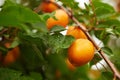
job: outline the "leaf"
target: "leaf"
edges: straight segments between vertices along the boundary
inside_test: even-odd
[[[64,31],[66,29],[64,27],[56,25],[57,26],[52,27],[50,30],[50,32],[57,32]]]
[[[101,56],[96,53],[93,58],[90,62],[90,66],[94,65],[100,61],[101,60],[103,59],[100,57]]]
[[[20,80],[36,80],[32,78],[27,76],[22,76],[21,78],[20,76]]]
[[[22,73],[21,72],[10,69],[4,68],[0,68],[0,80],[21,80],[19,79]]]
[[[51,65],[54,69],[57,69],[61,71],[63,75],[64,74],[67,74],[69,70],[68,69],[67,65],[66,65],[64,57],[60,54],[51,54],[47,56],[47,58],[49,63],[47,64]]]
[[[53,53],[55,51],[56,52],[60,50],[60,49],[64,49],[69,47],[74,40],[74,38],[70,36],[65,36],[59,33],[55,34],[54,34],[50,36],[49,35],[48,43],[50,46],[52,50],[53,48]]]
[[[120,34],[120,27],[115,27],[115,29],[113,29],[113,32],[117,35],[118,35],[119,38]]]
[[[74,8],[74,10],[77,9],[79,9],[78,5],[79,3],[73,0],[66,1],[64,0],[60,0],[64,3],[63,4],[69,7]]]
[[[30,74],[30,78],[31,77],[35,80],[43,80],[41,74],[36,72],[31,72]]]
[[[113,54],[112,50],[108,47],[103,47],[101,48],[105,54],[112,55]]]
[[[96,27],[103,28],[111,28],[115,26],[118,26],[116,27],[120,26],[120,21],[116,19],[108,19],[110,20],[106,20],[104,21],[99,23]]]
[[[115,46],[114,55],[110,56],[110,59],[117,68],[119,71],[120,69],[120,60],[119,62],[120,58],[120,49],[116,47]]]
[[[99,20],[107,18],[113,15],[114,15],[115,11],[113,7],[106,3],[105,3],[98,1],[94,0],[93,2],[94,8],[95,6],[95,11],[96,15]]]
[[[52,18],[56,19],[55,16],[55,11],[51,12],[53,13],[45,13],[41,15],[40,16],[41,19],[46,22],[48,19],[48,18],[52,17]]]
[[[17,5],[13,4],[15,5],[9,5],[9,3],[5,5],[8,5],[4,7],[3,7],[2,11],[0,13],[0,26],[17,26],[22,23],[22,24],[25,23],[33,23],[41,21],[40,17],[38,15],[28,8],[24,7],[20,5],[15,4]]]
[[[74,73],[73,75],[72,73],[72,79],[70,80],[74,79],[75,80],[80,80],[78,79],[83,80],[89,80],[88,76],[86,75],[88,75],[87,70],[88,72],[89,68],[88,64],[81,66],[77,68],[77,69]]]
[[[32,27],[35,29],[32,30],[36,30],[36,34],[38,32],[46,32],[44,33],[48,32],[48,30],[46,26],[45,22],[40,22],[36,23],[32,23]]]
[[[101,76],[99,80],[113,80],[113,74],[110,72],[102,72]]]
[[[67,35],[66,35],[64,40],[61,46],[62,48],[66,48],[70,47],[70,46],[75,39],[71,36]]]
[[[12,43],[10,47],[11,48],[13,48],[19,45],[19,39],[16,37]]]
[[[46,48],[46,47],[42,39],[41,40],[41,36],[42,34],[27,35],[22,33],[19,33],[19,37],[21,42],[22,42],[20,46],[21,51],[21,55],[24,61],[24,63],[25,63],[27,68],[30,69],[35,69],[33,68],[38,67],[44,64],[45,64],[44,56],[46,53],[45,54]]]
[[[110,37],[109,35],[111,34],[109,34],[104,30],[96,30],[98,31],[94,31],[96,32],[94,33],[97,38],[101,40],[104,44],[105,46],[108,42]]]
[[[20,45],[21,53],[22,60],[25,67],[30,70],[35,69],[37,67],[39,67],[43,65],[44,63],[45,65],[45,61],[43,55],[43,54],[39,48],[35,45],[31,45],[33,44],[29,45],[24,43],[25,44]]]

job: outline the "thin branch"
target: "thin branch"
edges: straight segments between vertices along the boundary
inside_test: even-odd
[[[4,28],[6,29],[1,30],[0,33],[1,34],[2,34],[8,30],[9,29]]]
[[[119,79],[120,79],[120,75],[113,63],[107,58],[109,57],[106,57],[102,50],[101,50],[92,38],[85,27],[76,19],[70,11],[67,10],[69,9],[67,9],[62,6],[61,6],[55,2],[53,2],[49,0],[50,3],[54,4],[59,8],[65,11],[71,19],[73,22],[74,20],[74,24],[75,22],[85,34],[90,41],[91,41],[96,49],[105,61],[112,71],[115,76]],[[36,9],[37,9],[37,8],[36,7]]]
[[[113,80],[116,80],[116,76],[115,74]]]
[[[93,4],[92,0],[89,0],[90,4],[91,5],[94,17],[93,17],[96,25],[99,23],[96,16],[95,8]]]

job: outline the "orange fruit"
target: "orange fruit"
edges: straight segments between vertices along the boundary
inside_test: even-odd
[[[87,37],[84,33],[79,27],[72,26],[68,27],[67,34],[68,35],[70,35],[77,39],[82,38],[87,39]]]
[[[72,63],[68,60],[70,59],[66,59],[65,61],[69,69],[73,71],[74,70],[76,69],[75,65],[74,67],[73,64],[70,64]]]
[[[56,10],[57,8],[58,10],[58,7],[52,3],[47,2],[43,1],[40,6],[40,10],[42,10],[44,12],[52,12]],[[52,1],[54,2],[54,0],[49,0]]]
[[[47,27],[48,29],[51,29],[53,26],[55,26],[55,25],[60,25],[60,26],[66,27],[69,21],[69,17],[66,12],[61,9],[59,9],[55,11],[55,17],[56,19],[52,18],[52,17],[48,18],[48,20],[47,20]],[[57,19],[57,20],[56,20]]]
[[[20,54],[20,51],[18,46],[9,51],[7,53],[3,60],[3,64],[6,65],[8,65],[16,61],[16,58],[17,60]],[[8,49],[10,47],[10,43],[6,43],[5,45]]]
[[[76,39],[68,49],[68,58],[71,63],[75,66],[81,66],[87,63],[94,57],[94,53],[95,49],[92,43],[87,39]]]

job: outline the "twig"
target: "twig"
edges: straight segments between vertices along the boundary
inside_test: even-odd
[[[93,44],[96,49],[105,61],[112,71],[115,76],[119,79],[120,79],[120,75],[113,63],[108,59],[109,58],[105,56],[103,52],[98,46],[92,38],[84,26],[74,17],[72,13],[62,6],[61,6],[55,2],[53,2],[49,0],[49,2],[54,4],[59,8],[64,10],[68,15],[71,19],[72,21],[73,19],[74,23],[76,23],[85,34],[87,37]],[[36,9],[37,9],[37,8],[36,7]]]
[[[96,16],[95,7],[93,5],[92,0],[89,0],[89,1],[91,5],[94,17],[93,18],[95,22],[96,25],[99,24],[99,23]]]
[[[116,80],[116,76],[115,74],[113,80]]]
[[[1,30],[0,34],[2,34],[8,30],[9,29],[5,29]]]

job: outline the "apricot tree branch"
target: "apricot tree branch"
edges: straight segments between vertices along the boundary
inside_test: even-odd
[[[71,19],[72,20],[78,25],[80,29],[84,32],[87,37],[93,44],[96,49],[105,61],[110,68],[114,75],[119,79],[120,79],[120,75],[118,71],[114,65],[108,58],[109,57],[106,57],[102,50],[101,51],[101,47],[100,49],[99,47],[92,38],[91,36],[83,25],[76,19],[70,11],[62,6],[61,6],[55,2],[49,1],[50,2],[54,4],[59,7],[59,8],[64,10],[68,15]]]
[[[65,11],[71,19],[72,21],[73,19],[74,23],[76,23],[79,27],[85,34],[89,40],[93,43],[94,46],[101,56],[105,61],[110,68],[114,75],[119,79],[120,79],[120,75],[113,63],[107,58],[109,57],[106,57],[102,50],[101,51],[101,47],[100,49],[99,47],[92,38],[91,35],[90,35],[85,27],[73,16],[72,11],[71,11],[67,9],[62,6],[61,7],[58,3],[48,0],[46,0],[46,1],[56,5],[57,7]],[[36,10],[39,10],[39,9],[36,8]],[[37,12],[39,11],[35,11]],[[38,6],[38,8],[39,8],[39,7]]]

